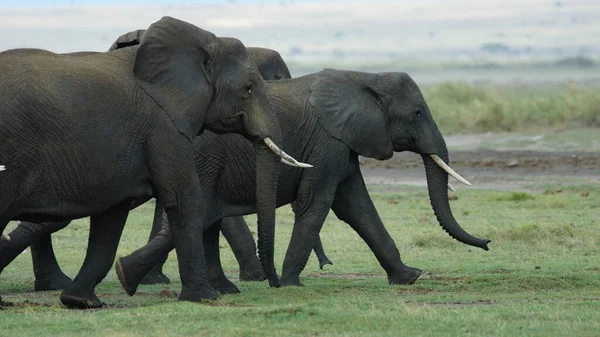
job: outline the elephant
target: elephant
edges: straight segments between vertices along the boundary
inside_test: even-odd
[[[73,281],[61,270],[52,247],[52,242],[50,234],[67,226],[71,221],[65,221],[56,223],[45,223],[41,226],[35,223],[23,222],[9,235],[14,238],[12,242],[1,245],[3,255],[0,259],[0,271],[22,252],[30,244],[35,279],[34,286],[35,291],[61,290],[67,289]],[[221,231],[230,244],[239,263],[240,270],[239,275],[240,280],[247,281],[260,281],[266,278],[259,260],[256,255],[256,247],[251,232],[242,216],[223,219]],[[255,47],[247,47],[248,60],[257,68],[263,80],[289,79],[291,76],[287,66],[278,52],[270,49]],[[138,45],[145,30],[138,30],[121,35],[110,48],[109,51],[126,47]],[[170,279],[162,273],[162,263],[144,278],[142,284],[170,283]],[[314,248],[321,267],[332,263],[326,255],[319,239]],[[162,221],[156,221],[150,236],[150,240],[161,229]],[[77,52],[64,55],[77,56],[85,56],[97,53],[95,52]],[[34,241],[33,237],[40,237]]]
[[[276,146],[281,141],[281,131],[263,80],[254,66],[249,63],[245,46],[237,39],[220,37],[184,21],[166,16],[150,26],[137,46],[100,53],[80,53],[76,55],[62,55],[39,49],[14,49],[0,53],[0,138],[0,160],[6,168],[0,176],[0,185],[11,193],[0,194],[0,234],[11,220],[49,224],[90,216],[90,234],[84,263],[72,284],[60,294],[60,301],[69,308],[93,308],[103,306],[93,289],[110,270],[129,210],[154,197],[162,204],[168,217],[178,258],[182,287],[179,300],[196,302],[221,296],[208,281],[203,245],[203,230],[214,221],[204,201],[210,197],[200,184],[201,178],[194,171],[193,140],[206,129],[218,133],[237,133],[252,142],[257,168],[255,189],[263,250],[260,254],[264,265],[273,265],[272,254],[277,182],[280,161],[300,167],[311,166],[297,161]],[[10,237],[3,236],[0,245],[10,242]]]
[[[423,271],[404,264],[394,241],[387,231],[368,193],[359,166],[359,155],[380,160],[390,159],[394,152],[411,151],[421,155],[425,168],[431,205],[439,223],[449,235],[460,242],[487,250],[490,240],[474,237],[461,228],[451,212],[446,189],[449,175],[467,184],[469,183],[449,167],[449,154],[443,137],[418,86],[408,74],[400,72],[374,73],[328,69],[289,80],[267,81],[267,90],[279,121],[284,140],[283,149],[291,155],[315,166],[308,171],[286,166],[281,169],[277,191],[277,207],[291,203],[295,216],[293,231],[283,264],[282,274],[278,284],[282,286],[301,286],[300,273],[304,269],[314,243],[330,209],[343,221],[350,225],[368,245],[386,272],[389,284],[413,284]],[[236,135],[217,135],[208,132],[195,140],[197,172],[205,176],[211,172],[214,178],[202,180],[203,188],[223,192],[211,207],[224,218],[255,212],[253,184],[248,183],[255,172],[252,153],[246,150],[251,144]],[[117,259],[115,269],[122,286],[129,295],[133,295],[145,275],[173,249],[172,234],[169,226],[165,225],[152,241],[127,256]],[[205,250],[211,283],[220,285],[216,289],[226,289],[229,282],[223,273],[218,252],[218,229],[220,224],[218,220],[205,233]],[[205,148],[222,147],[208,164]],[[221,176],[239,178],[234,182],[216,178]],[[158,209],[154,221],[162,218]]]
[[[0,271],[28,246],[31,245],[31,253],[35,278],[34,287],[35,291],[60,290],[68,288],[72,281],[60,268],[54,253],[50,234],[67,226],[69,221],[50,224],[46,222],[43,227],[33,223],[23,222],[10,234],[13,238],[13,242],[4,244],[3,255],[0,259]],[[223,219],[221,231],[229,243],[239,263],[239,279],[245,281],[257,281],[264,280],[266,276],[256,255],[256,247],[251,233],[242,216]],[[249,61],[256,66],[264,80],[274,80],[291,78],[288,68],[278,52],[270,49],[254,47],[247,47]],[[138,30],[123,35],[116,40],[109,50],[138,45],[145,30]],[[144,278],[142,284],[170,283],[169,278],[162,273],[162,263]],[[332,263],[326,255],[319,239],[314,248],[321,267]],[[150,239],[159,231],[163,223],[159,221],[155,223]],[[68,54],[74,56],[81,56],[94,54],[90,52],[78,52]],[[39,240],[33,241],[35,236],[40,236]]]

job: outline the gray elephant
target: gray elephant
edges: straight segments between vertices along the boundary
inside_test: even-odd
[[[489,240],[476,238],[464,231],[453,217],[448,200],[448,174],[468,183],[448,166],[448,152],[443,138],[418,87],[408,74],[402,73],[383,73],[377,74],[330,69],[290,80],[267,81],[267,89],[278,117],[284,138],[284,150],[297,157],[314,164],[314,168],[304,171],[291,167],[282,167],[277,192],[277,206],[291,203],[295,216],[293,232],[283,265],[280,285],[301,285],[299,276],[306,263],[313,245],[330,209],[343,221],[349,224],[366,242],[386,272],[390,284],[412,284],[423,271],[404,265],[393,240],[385,228],[367,191],[359,166],[358,155],[383,160],[390,158],[394,151],[411,151],[421,154],[425,167],[431,204],[441,226],[455,239],[466,244],[488,250]],[[214,199],[210,209],[224,217],[255,212],[254,187],[250,182],[255,173],[253,154],[247,149],[252,145],[237,135],[216,135],[208,132],[195,140],[197,171],[205,176],[210,173],[214,178],[202,180],[203,188],[222,192],[220,198]],[[127,256],[117,260],[115,267],[120,281],[128,294],[134,294],[143,277],[173,249],[172,235],[168,225],[164,227],[151,242]],[[229,282],[222,271],[218,251],[218,221],[205,232],[204,243],[211,283],[220,285],[218,289],[226,289]],[[206,159],[206,148],[220,148],[209,163]],[[216,178],[220,176],[240,177],[234,182]],[[161,218],[159,209],[154,220]]]
[[[138,46],[104,53],[81,53],[77,55],[61,55],[38,49],[17,49],[0,53],[0,138],[0,160],[7,170],[0,175],[0,185],[11,193],[0,194],[0,234],[11,220],[50,223],[91,216],[89,244],[84,262],[72,285],[60,295],[61,302],[70,307],[89,308],[103,305],[93,290],[110,269],[129,210],[154,196],[166,209],[178,257],[182,288],[179,299],[193,301],[218,298],[219,292],[207,281],[207,269],[203,251],[203,229],[214,222],[204,201],[210,197],[202,187],[194,166],[193,139],[205,129],[220,133],[237,132],[252,141],[257,170],[256,200],[265,250],[272,249],[273,238],[268,236],[274,229],[277,178],[280,160],[305,167],[276,147],[274,140],[281,143],[281,132],[262,79],[255,67],[248,63],[246,48],[239,40],[219,37],[190,24],[170,17],[165,17],[150,26]],[[0,240],[3,245],[8,237]]]
[[[67,289],[71,284],[72,280],[63,272],[59,266],[54,253],[50,234],[67,226],[71,221],[66,221],[55,223],[45,223],[41,226],[37,224],[28,222],[21,222],[17,228],[10,233],[13,241],[0,243],[0,272],[27,247],[30,245],[35,278],[34,287],[36,291],[58,290]],[[238,261],[240,270],[239,275],[241,281],[260,281],[266,278],[259,260],[256,255],[256,246],[251,233],[242,216],[224,219],[221,228],[223,234],[229,243]],[[249,60],[259,71],[264,80],[274,80],[291,78],[288,68],[278,52],[270,49],[254,47],[248,47],[247,52]],[[121,48],[138,45],[145,30],[137,30],[120,36],[110,48],[109,51]],[[143,279],[142,284],[170,283],[170,279],[162,273],[162,263]],[[314,249],[322,269],[325,264],[332,264],[324,251],[319,239]],[[162,225],[162,221],[155,221],[151,232],[150,239],[159,231]],[[96,53],[90,52],[78,52],[67,54],[73,56],[84,56]],[[34,241],[35,236],[40,238]]]

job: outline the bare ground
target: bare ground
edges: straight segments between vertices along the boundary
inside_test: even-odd
[[[541,190],[545,183],[577,182],[580,184],[600,187],[600,152],[559,152],[537,151],[500,151],[484,149],[450,151],[450,163],[453,168],[472,183],[474,188],[487,188],[503,190]],[[361,168],[367,184],[389,184],[426,185],[425,175],[421,157],[413,153],[396,153],[390,160],[380,161],[361,157]],[[450,181],[458,189],[460,184],[455,181]]]

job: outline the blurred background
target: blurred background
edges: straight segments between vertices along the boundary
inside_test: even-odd
[[[600,125],[600,52],[600,0],[514,0],[492,1],[460,0],[330,1],[302,0],[124,0],[0,0],[0,49],[35,47],[58,52],[105,51],[119,35],[132,30],[146,28],[165,14],[190,22],[221,36],[237,37],[247,46],[261,46],[279,51],[295,77],[328,67],[368,71],[404,71],[410,73],[423,90],[444,133],[570,129]]]

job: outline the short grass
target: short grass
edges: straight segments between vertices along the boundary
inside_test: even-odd
[[[226,296],[210,304],[179,303],[171,295],[180,288],[174,255],[170,256],[165,270],[175,283],[168,286],[142,286],[138,294],[130,298],[121,290],[113,270],[97,288],[97,293],[108,304],[107,308],[89,311],[67,310],[58,303],[58,292],[32,293],[33,281],[29,254],[23,254],[4,271],[0,279],[0,291],[5,301],[14,302],[16,306],[0,311],[0,336],[293,336],[599,336],[600,329],[600,185],[590,186],[541,186],[540,193],[460,189],[456,200],[451,201],[455,216],[465,229],[474,235],[492,239],[489,252],[455,242],[439,228],[429,206],[426,191],[415,187],[375,185],[369,187],[382,218],[397,244],[406,263],[426,270],[421,278],[411,286],[390,286],[381,267],[362,240],[345,224],[330,215],[323,229],[322,236],[325,248],[334,265],[319,271],[315,257],[311,258],[301,280],[306,286],[269,289],[266,283],[237,282],[237,265],[226,243],[222,242],[225,270],[242,290],[242,294]],[[75,274],[83,258],[87,234],[87,221],[79,221],[55,235],[55,245],[61,264],[69,275]],[[153,205],[147,204],[131,213],[118,254],[125,255],[144,243],[147,238]],[[291,232],[293,218],[289,206],[278,210],[277,247],[276,261],[280,264]],[[249,215],[250,224],[255,224],[255,217]]]
[[[517,131],[546,128],[557,129],[586,127],[600,127],[600,86],[583,83],[570,83],[547,85],[515,85],[483,84],[475,85],[464,82],[445,82],[424,88],[423,92],[436,122],[444,132],[453,132],[466,133],[496,131]]]

